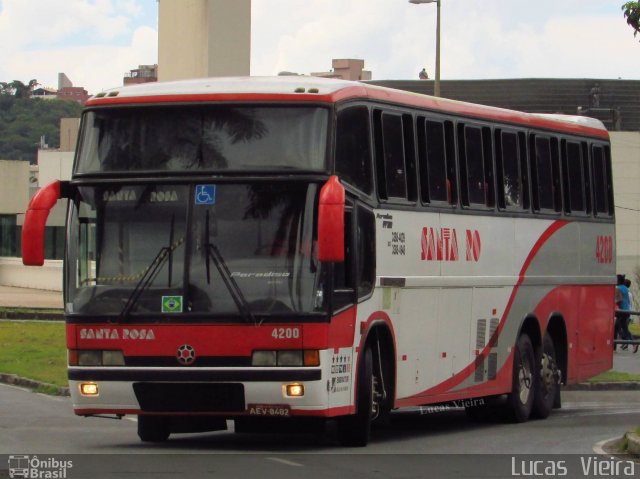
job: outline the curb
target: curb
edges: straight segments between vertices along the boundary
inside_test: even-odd
[[[50,384],[29,379],[20,377],[16,375],[12,374],[0,373],[0,383],[27,388],[35,391],[40,387],[47,387],[54,388],[58,391],[53,395],[60,396],[70,396],[69,387],[60,387]]]
[[[19,320],[37,320],[60,321],[64,321],[64,313],[40,312],[35,311],[33,312],[5,311],[0,312],[0,319]]]
[[[628,442],[628,446],[627,450],[629,454],[634,455],[640,456],[640,435],[632,432],[627,432],[626,437]]]

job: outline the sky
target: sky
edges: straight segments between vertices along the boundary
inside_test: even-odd
[[[621,10],[622,0],[441,0],[441,79],[534,78],[609,78],[640,79],[640,40],[626,23]],[[365,69],[372,71],[373,79],[416,79],[423,66],[433,78],[435,59],[436,4],[414,5],[405,0],[252,0],[251,75],[275,75],[284,70],[304,74],[329,70],[333,58],[356,58],[365,60]],[[123,74],[139,65],[157,63],[158,0],[0,0],[0,81],[37,79],[43,86],[57,87],[57,72],[64,72],[76,86],[83,86],[91,93],[122,85]]]

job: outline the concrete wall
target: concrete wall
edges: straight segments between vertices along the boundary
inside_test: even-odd
[[[36,267],[32,266],[28,267],[23,265],[21,258],[6,258],[0,258],[0,285],[20,287],[54,291],[62,291],[63,277],[63,260],[46,260],[44,266],[40,267]]]
[[[635,269],[640,267],[640,132],[610,132],[612,149],[612,161],[614,192],[616,207],[616,227],[617,269],[619,273],[624,273],[631,277]]]
[[[28,205],[29,199],[29,188],[30,166],[29,161],[8,161],[0,160],[0,213],[5,215],[21,213],[25,211]]]
[[[251,0],[159,0],[159,50],[158,81],[168,81],[182,79],[221,76],[245,76],[250,74]]]

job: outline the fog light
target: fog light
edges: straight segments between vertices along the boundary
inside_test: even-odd
[[[290,397],[300,397],[304,396],[304,385],[300,384],[289,384],[285,386],[286,391],[286,395]]]
[[[79,387],[80,387],[80,393],[84,396],[98,396],[99,394],[98,385],[94,383],[81,383]]]

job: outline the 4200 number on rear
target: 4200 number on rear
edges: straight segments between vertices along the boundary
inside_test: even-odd
[[[300,338],[300,328],[294,327],[293,328],[289,327],[285,328],[284,326],[279,328],[273,328],[271,335],[274,339],[282,340],[283,339],[296,339]]]

